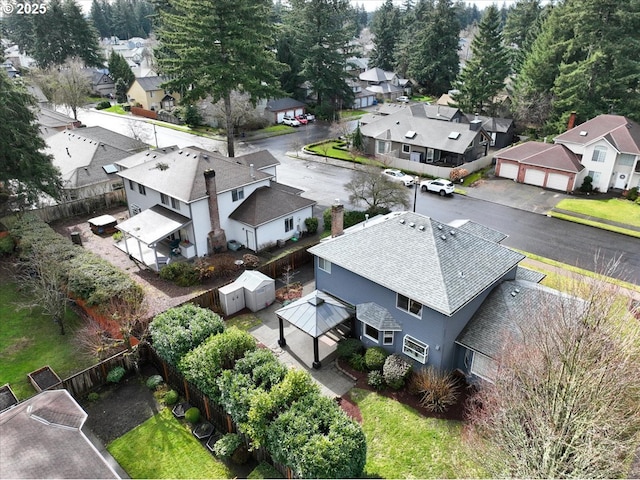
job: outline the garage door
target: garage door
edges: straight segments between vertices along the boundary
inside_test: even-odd
[[[510,163],[506,163],[500,162],[499,172],[498,176],[505,178],[511,179],[515,180],[517,177],[519,169],[519,165]]]
[[[566,175],[557,173],[551,173],[548,175],[546,187],[552,189],[568,192],[569,188],[569,183],[570,177]]]
[[[283,119],[283,118],[285,115],[285,113],[283,112],[278,112],[277,115],[277,123],[282,123]]]
[[[525,172],[524,183],[532,185],[540,186],[544,186],[544,183],[546,174],[544,171],[533,169],[527,169]]]

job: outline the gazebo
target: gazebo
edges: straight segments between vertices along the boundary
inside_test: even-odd
[[[286,347],[286,341],[284,335],[284,320],[288,321],[289,323],[313,338],[314,354],[313,368],[318,369],[322,367],[319,357],[319,351],[318,338],[348,320],[354,321],[354,309],[331,296],[317,289],[309,294],[279,309],[275,312],[278,318],[280,337],[277,343],[282,347]]]

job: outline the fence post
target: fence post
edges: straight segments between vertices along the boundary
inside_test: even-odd
[[[205,411],[207,420],[211,421],[211,415],[209,409],[209,400],[207,396],[203,396],[203,402],[205,407]]]
[[[189,390],[187,380],[183,378],[183,384],[185,392],[185,397],[187,402],[189,402]]]

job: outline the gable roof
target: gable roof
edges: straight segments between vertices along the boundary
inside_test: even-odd
[[[279,188],[279,184],[272,182],[272,186],[261,187],[252,192],[229,216],[229,218],[253,227],[257,227],[271,221],[285,216],[302,209],[315,205],[315,201],[300,196],[296,194],[290,193],[287,189]]]
[[[0,477],[5,478],[120,478],[81,429],[88,416],[65,389],[42,392],[1,413],[0,420]]]
[[[103,143],[109,146],[130,152],[139,152],[148,149],[149,145],[143,142],[107,129],[99,126],[92,127],[85,127],[68,132],[72,136],[76,136],[88,139],[99,143]]]
[[[552,144],[530,141],[504,149],[496,153],[495,158],[516,161],[523,164],[533,165],[538,166],[571,172],[580,172],[585,168],[580,162],[578,156],[562,144]]]
[[[164,90],[164,88],[160,85],[168,80],[168,78],[161,76],[149,76],[145,77],[138,77],[134,80],[142,87],[145,92],[151,91]]]
[[[391,80],[397,75],[393,72],[389,72],[382,69],[378,67],[373,68],[369,69],[359,75],[359,79],[363,81],[372,82],[386,82]]]
[[[251,171],[250,167],[235,162],[233,158],[224,157],[219,154],[193,147],[189,147],[182,149],[168,152],[157,158],[119,172],[119,176],[188,203],[208,196],[204,175],[204,171],[212,168],[215,172],[216,194],[268,179],[273,177],[269,174],[258,170]]]
[[[504,118],[498,117],[490,117],[481,115],[465,114],[466,119],[470,122],[476,119],[482,120],[482,126],[485,130],[489,132],[506,133],[513,127],[514,123],[513,119]]]
[[[298,108],[305,107],[305,104],[299,101],[292,98],[285,97],[285,98],[274,99],[267,102],[266,110],[272,111],[276,112],[285,110]]]
[[[254,165],[254,168],[259,170],[270,167],[280,165],[280,162],[267,150],[261,150],[253,152],[240,156],[234,157],[235,162],[247,166]]]
[[[410,212],[388,214],[384,220],[331,239],[309,249],[311,253],[360,276],[449,316],[453,314],[500,279],[523,259],[523,255],[507,248],[466,231],[456,229],[425,216]],[[410,269],[405,267],[408,261],[411,265]],[[474,258],[474,264],[469,263],[470,258]]]
[[[418,103],[409,106],[410,114],[416,117],[421,117],[439,120],[451,121],[453,118],[462,116],[459,108],[449,106],[435,105],[424,103]]]
[[[59,112],[44,107],[39,109],[37,113],[38,124],[41,126],[40,131],[41,135],[47,136],[55,133],[56,129],[63,129],[69,127],[80,127],[81,122]],[[50,132],[49,129],[53,129]]]
[[[600,115],[577,126],[570,130],[561,134],[554,138],[555,143],[570,143],[584,145],[589,144],[601,138],[605,138],[621,153],[640,154],[640,126],[636,123],[623,116],[606,114],[607,115]]]
[[[486,135],[483,129],[472,130],[469,124],[455,123],[408,115],[403,110],[392,115],[382,116],[361,127],[362,136],[419,146],[429,147],[443,151],[464,154],[469,146],[478,135]],[[407,131],[417,132],[413,138],[406,138]],[[454,131],[457,135],[451,135]]]

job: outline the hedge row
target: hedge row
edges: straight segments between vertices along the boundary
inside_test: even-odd
[[[265,447],[276,462],[289,466],[299,478],[356,478],[362,474],[366,460],[366,439],[360,426],[348,417],[332,400],[322,396],[318,387],[307,372],[286,368],[269,349],[256,348],[255,339],[249,334],[233,327],[213,333],[203,342],[200,334],[189,336],[184,332],[193,328],[201,333],[209,329],[203,327],[202,320],[208,318],[217,325],[216,315],[202,312],[200,307],[188,306],[186,311],[192,312],[191,319],[186,318],[185,307],[171,309],[155,318],[150,326],[153,344],[161,358],[177,365],[182,374],[212,400],[219,404],[229,414],[240,431],[249,437],[252,447]],[[188,344],[194,345],[190,351],[184,352]],[[180,318],[179,322],[167,318]]]
[[[68,239],[58,234],[47,224],[36,216],[27,214],[20,217],[11,229],[11,234],[16,241],[19,257],[27,266],[32,252],[46,253],[46,258],[60,267],[66,280],[70,292],[73,296],[82,300],[89,306],[102,305],[113,299],[143,298],[143,292],[140,286],[125,273],[107,261],[73,243]]]

